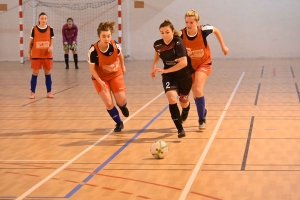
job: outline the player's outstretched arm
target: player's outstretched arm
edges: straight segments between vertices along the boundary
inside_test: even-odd
[[[214,27],[214,31],[213,31],[217,38],[220,44],[222,50],[225,56],[226,55],[227,55],[229,50],[226,46],[224,42],[221,34],[218,28]]]

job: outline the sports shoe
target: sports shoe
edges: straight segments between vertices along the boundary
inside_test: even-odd
[[[115,132],[121,132],[121,131],[124,127],[123,122],[119,122],[121,123],[117,123],[115,128],[114,131]]]
[[[186,136],[185,133],[184,129],[180,130],[178,130],[178,138],[181,138]]]
[[[199,129],[200,131],[204,131],[206,128],[206,120],[207,110],[205,109],[204,119],[200,119],[199,122]]]
[[[31,92],[29,98],[30,99],[35,99],[35,93]]]
[[[47,93],[47,98],[54,98],[54,95],[50,92]]]
[[[206,128],[206,120],[204,119],[200,120],[199,121],[199,129],[200,131],[204,131]]]
[[[129,111],[127,107],[126,106],[124,107],[119,107],[124,117],[128,117],[129,115]]]
[[[66,65],[65,69],[69,69],[69,65]]]
[[[75,69],[79,69],[78,65],[75,65]]]

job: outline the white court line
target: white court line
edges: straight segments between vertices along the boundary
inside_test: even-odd
[[[66,162],[70,160],[68,160],[0,160],[0,162]]]
[[[105,135],[99,139],[94,143],[88,147],[80,153],[52,173],[42,180],[28,190],[17,198],[16,199],[16,200],[20,200],[26,198],[27,196],[53,177],[60,172],[65,168],[71,164],[91,149],[102,141],[107,137],[114,131],[112,130]],[[164,91],[158,95],[142,107],[129,117],[125,120],[122,122],[125,123],[140,112],[150,104],[158,98],[163,94],[164,94]]]
[[[231,95],[220,117],[215,128],[214,129],[212,134],[206,146],[197,163],[194,169],[179,198],[179,200],[185,200],[197,175],[209,150],[215,137],[224,118],[227,111],[236,92],[240,84],[245,73],[246,72],[243,72],[240,78]]]

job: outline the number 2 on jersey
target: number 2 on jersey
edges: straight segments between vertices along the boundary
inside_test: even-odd
[[[170,82],[166,82],[166,89],[169,89],[170,87]]]

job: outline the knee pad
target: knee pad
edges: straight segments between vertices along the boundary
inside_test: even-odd
[[[183,103],[187,103],[189,101],[188,96],[190,95],[186,95],[180,94],[179,101]]]

